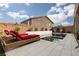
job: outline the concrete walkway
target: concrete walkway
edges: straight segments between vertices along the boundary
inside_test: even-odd
[[[16,49],[12,50],[8,52],[6,52],[6,55],[9,56],[79,56],[79,48],[75,49],[76,46],[78,45],[75,38],[73,34],[67,34],[65,38],[62,40],[56,40],[52,42],[46,41],[47,40],[42,40],[29,44]]]

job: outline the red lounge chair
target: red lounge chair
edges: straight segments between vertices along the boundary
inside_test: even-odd
[[[16,37],[16,41],[15,39],[10,39],[12,38],[8,37],[8,40],[5,36],[2,41],[1,39],[1,42],[3,45],[4,50],[7,51],[11,50],[15,48],[26,44],[29,43],[40,40],[40,36],[35,34],[29,34],[31,35],[25,34],[19,34],[14,31],[10,30],[12,31],[4,30],[4,32],[8,35],[13,35],[11,36]],[[17,41],[17,39],[18,39],[18,40]]]
[[[10,31],[10,34],[18,39],[18,38],[22,40],[33,38],[38,37],[40,36],[36,34],[29,34],[31,35],[25,34],[19,34],[14,31]]]

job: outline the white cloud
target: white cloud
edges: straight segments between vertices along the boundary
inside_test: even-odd
[[[25,13],[25,10],[21,10],[18,12],[22,13]]]
[[[70,16],[74,16],[74,8],[69,11],[67,16],[69,17]]]
[[[72,24],[70,23],[66,21],[67,22],[64,22],[60,23],[64,26],[69,26],[70,24],[70,26],[74,24]]]
[[[67,17],[64,12],[62,12],[58,14],[58,18],[64,20],[67,18]]]
[[[49,18],[55,23],[63,22],[67,17],[64,12],[62,12],[58,14],[48,15]]]
[[[56,11],[57,12],[59,12],[60,13],[65,11],[61,8],[57,8]]]
[[[51,8],[47,13],[47,15],[50,15],[51,13],[56,11],[58,9],[55,7],[51,7]]]
[[[57,3],[56,6],[58,7],[66,5],[68,3]]]
[[[65,4],[63,3],[59,4],[61,3],[57,3],[56,6],[51,7],[49,11],[47,12],[47,16],[55,23],[61,23],[65,21],[67,18],[68,17],[72,17],[74,14],[74,9],[75,5],[73,4],[69,4],[68,6],[65,2]],[[66,22],[64,23],[62,24],[68,24],[70,23]],[[58,12],[54,14],[52,12]],[[63,7],[64,8],[61,7],[62,5]]]
[[[28,19],[30,17],[27,15],[19,15],[20,18],[24,18]]]
[[[32,18],[36,16],[30,16]]]
[[[19,16],[19,13],[15,12],[8,12],[7,15],[15,19]]]
[[[28,3],[24,3],[28,6],[30,6],[32,4]]]
[[[74,4],[70,4],[70,5],[64,7],[64,11],[68,11],[68,15],[66,16],[73,16],[74,15],[74,11],[75,5]]]
[[[63,9],[59,7],[60,8],[56,7],[60,5],[66,5],[64,4],[57,4],[56,6],[50,7],[52,8],[48,11],[47,16],[53,20],[54,23],[61,22],[63,22],[66,18],[67,16],[65,14]],[[59,12],[56,14],[50,14],[53,12]],[[52,19],[52,18],[53,18],[54,19]]]
[[[58,22],[57,19],[58,18],[56,14],[52,15],[48,15],[49,19],[53,22],[56,23]]]
[[[20,12],[8,12],[7,15],[15,19],[20,18],[24,18],[28,19],[29,17],[30,16],[23,14],[18,13]]]
[[[56,14],[52,15],[50,15],[48,16],[50,20],[51,19],[52,22],[57,23],[65,21],[58,15]]]
[[[7,3],[0,3],[0,7],[7,8],[9,8],[9,4]]]
[[[64,7],[65,10],[68,11],[71,9],[72,9],[76,6],[74,4],[70,4],[70,5]]]
[[[0,16],[2,15],[1,13]]]

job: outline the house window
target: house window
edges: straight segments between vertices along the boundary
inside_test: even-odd
[[[57,28],[56,32],[60,32],[60,30],[61,29]]]
[[[26,31],[32,31],[32,28],[30,28]]]
[[[45,28],[41,28],[41,31],[45,30],[43,29]]]
[[[45,31],[47,31],[47,28],[45,28]]]
[[[39,29],[35,28],[35,32],[36,31]]]

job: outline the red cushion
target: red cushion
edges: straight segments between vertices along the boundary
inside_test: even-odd
[[[15,33],[13,34],[19,34],[17,33],[15,31],[11,30],[10,32]],[[18,35],[28,35],[28,33],[24,33],[26,34],[20,34]]]
[[[24,34],[18,34],[21,35],[28,35],[28,33]]]
[[[4,30],[4,31],[8,36],[10,34],[8,30]]]
[[[16,35],[16,36],[21,38],[24,39],[28,39],[38,37],[40,35],[33,34],[31,35]]]
[[[38,37],[40,35],[33,34],[27,35],[29,34],[19,34],[14,32],[16,31],[9,31],[15,34],[17,38],[18,37],[22,39],[28,39]]]

